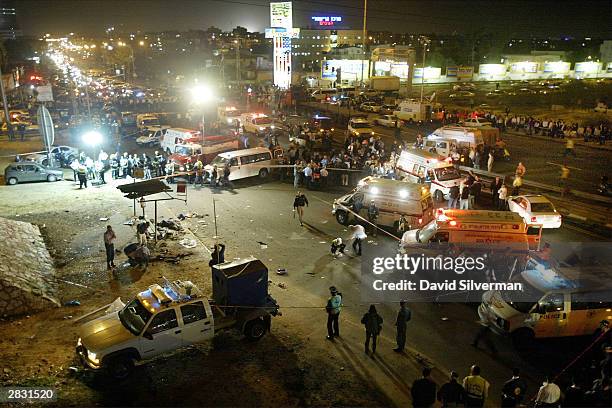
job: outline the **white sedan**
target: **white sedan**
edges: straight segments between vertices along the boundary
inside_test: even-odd
[[[399,120],[398,116],[392,115],[383,115],[373,120],[375,124],[386,127],[396,127]]]
[[[518,214],[524,219],[527,224],[533,224],[542,225],[542,228],[560,228],[562,223],[562,216],[556,210],[553,204],[543,195],[523,195],[519,196],[512,196],[508,198],[509,210]]]

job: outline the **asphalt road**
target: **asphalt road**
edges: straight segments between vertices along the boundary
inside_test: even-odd
[[[169,216],[188,211],[212,215],[212,201],[215,199],[220,240],[227,243],[226,259],[253,255],[265,261],[272,273],[278,268],[286,268],[289,274],[282,279],[289,289],[286,296],[278,299],[286,316],[301,321],[311,333],[311,341],[325,341],[325,314],[311,307],[324,305],[328,296],[328,287],[335,284],[343,294],[345,307],[341,320],[341,330],[345,342],[353,342],[359,351],[364,329],[359,322],[368,305],[363,303],[360,288],[360,258],[350,255],[336,260],[329,255],[329,242],[338,236],[348,239],[348,230],[337,223],[331,212],[331,201],[343,192],[305,191],[311,205],[306,210],[306,225],[302,228],[291,212],[294,190],[292,185],[275,181],[261,184],[257,179],[236,182],[236,187],[233,191],[191,188],[187,205],[177,202],[165,202],[160,215]],[[483,368],[483,376],[492,383],[491,397],[497,399],[503,382],[509,378],[513,367],[520,367],[530,383],[529,394],[535,391],[545,372],[557,372],[587,344],[583,339],[568,341],[551,341],[539,343],[537,349],[529,354],[523,354],[516,351],[507,338],[496,337],[494,341],[498,350],[495,355],[484,349],[475,349],[469,345],[478,329],[476,305],[451,303],[415,303],[409,305],[414,314],[408,330],[408,344],[414,355],[418,353],[442,371],[453,369],[465,376],[470,365],[477,363]],[[393,379],[391,372],[408,373],[404,379],[411,384],[414,370],[418,370],[413,359],[399,357],[390,350],[394,347],[394,332],[393,325],[397,304],[379,304],[378,309],[385,321],[378,353],[393,369],[368,364],[363,356],[349,356],[341,363],[370,376],[381,388],[390,387],[401,393],[402,385]],[[592,237],[562,226],[558,231],[544,231],[544,240],[552,242],[589,241]],[[201,241],[210,247],[213,243],[211,226],[206,231],[194,231]],[[365,245],[381,244],[392,239],[379,233],[377,238],[369,238]],[[262,249],[259,242],[265,242],[266,248]],[[336,343],[328,347],[339,347]]]
[[[565,162],[570,168],[570,188],[590,193],[594,193],[601,176],[610,173],[608,162],[612,156],[610,151],[597,149],[576,145],[575,149],[576,157],[563,158],[563,153],[565,148],[564,144],[541,138],[531,138],[525,135],[506,132],[501,135],[507,143],[512,159],[508,162],[501,161],[494,163],[493,171],[513,176],[518,161],[523,162],[527,169],[525,180],[530,180],[545,184],[556,185],[560,184],[560,166]],[[418,133],[426,135],[439,126],[436,125],[425,125],[421,127],[413,126],[402,128],[402,139],[410,143],[414,142]],[[374,126],[374,131],[383,137],[384,142],[392,143],[394,130],[380,126]],[[330,114],[337,114],[339,107],[319,104],[323,113],[324,108],[330,109]],[[338,140],[344,137],[339,130],[334,137]],[[348,114],[348,108],[339,108],[342,114]],[[376,118],[378,114],[368,114],[370,120]]]

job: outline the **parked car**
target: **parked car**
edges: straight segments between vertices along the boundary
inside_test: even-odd
[[[463,99],[470,98],[475,96],[475,93],[468,91],[459,91],[455,93],[449,95],[449,98],[454,99]]]
[[[386,127],[396,127],[398,122],[399,121],[400,121],[398,117],[394,115],[383,115],[373,120],[373,122],[378,125]]]
[[[61,160],[65,165],[69,165],[76,157],[77,159],[79,153],[77,149],[73,147],[64,145],[56,145],[52,147],[51,152],[52,156],[59,161]],[[47,155],[46,153],[34,153],[25,157],[25,160],[35,162],[40,164],[46,167],[49,165]],[[59,165],[62,163],[56,163]]]
[[[379,104],[375,102],[365,102],[360,105],[360,110],[363,111],[368,112],[372,112],[376,113],[381,111],[382,105]]]
[[[562,223],[562,216],[556,210],[553,204],[544,195],[521,195],[519,196],[512,196],[508,198],[508,203],[510,211],[517,213],[524,219],[527,224],[533,224],[542,225],[542,228],[560,228]]]
[[[480,118],[477,117],[473,118],[466,118],[464,121],[460,122],[462,126],[471,127],[492,126],[491,122],[483,118]]]
[[[395,111],[399,108],[398,107],[396,104],[383,104],[381,108],[380,113],[384,115],[391,115]]]
[[[60,170],[46,167],[34,162],[19,162],[15,163],[12,163],[5,168],[5,179],[7,184],[11,185],[15,185],[19,183],[38,181],[45,181],[54,182],[63,179],[63,172]]]

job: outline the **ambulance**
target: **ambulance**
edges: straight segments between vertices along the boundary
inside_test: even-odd
[[[612,322],[612,285],[609,277],[610,265],[584,265],[576,262],[575,254],[565,252],[566,259],[561,261],[545,261],[535,256],[529,258],[523,271],[515,275],[511,281],[522,285],[523,290],[510,292],[498,291],[488,291],[483,294],[481,304],[477,310],[481,320],[499,334],[510,336],[518,349],[526,349],[533,345],[535,339],[555,338],[572,336],[597,335],[605,322]]]
[[[429,185],[431,194],[436,201],[442,201],[449,198],[450,188],[455,185],[459,186],[464,179],[453,165],[451,159],[445,159],[437,154],[418,149],[412,149],[402,150],[399,158],[396,163],[396,174],[412,182],[423,182]]]
[[[474,245],[492,245],[500,247],[509,247],[513,250],[526,253],[530,250],[539,249],[542,227],[535,225],[527,225],[523,219],[518,214],[506,211],[472,210],[444,209],[436,209],[436,218],[418,230],[411,231],[402,238],[403,244],[408,245],[412,244],[443,243],[460,244],[464,246]]]
[[[253,133],[259,135],[269,132],[275,129],[275,125],[273,119],[266,115],[262,113],[248,113],[240,116],[240,121],[243,128],[245,132]]]
[[[234,106],[219,106],[218,109],[218,119],[220,123],[225,124],[229,126],[234,126],[235,124],[240,122],[241,111]]]
[[[453,148],[460,148],[464,147],[477,149],[479,146],[482,150],[484,146],[484,140],[479,130],[455,126],[445,126],[436,130],[425,138],[423,149],[446,157],[450,156]]]
[[[355,210],[360,208],[359,215],[367,220],[367,208],[373,199],[379,210],[378,225],[392,227],[397,231],[400,218],[403,215],[408,223],[407,229],[418,228],[433,219],[433,203],[429,189],[425,185],[396,180],[379,178],[369,176],[359,181],[357,186],[352,192],[333,201],[332,213],[336,218],[337,222],[343,225],[348,225],[352,219],[356,219]],[[356,203],[362,204],[357,206]]]
[[[168,128],[165,133],[160,139],[160,145],[163,151],[169,154],[174,153],[177,145],[183,145],[187,143],[197,143],[201,141],[201,133],[198,131],[190,129],[178,128]]]

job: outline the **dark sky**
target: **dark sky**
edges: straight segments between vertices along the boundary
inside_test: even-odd
[[[515,37],[571,35],[612,38],[612,0],[376,0],[368,0],[368,25],[370,29],[403,32],[469,33],[477,28]],[[264,0],[17,0],[19,21],[25,33],[35,35],[43,33],[78,32],[102,33],[105,27],[113,25],[126,31],[142,30],[147,31],[203,29],[213,25],[226,30],[240,24],[252,31],[261,30],[269,24],[269,2]],[[312,15],[341,15],[346,23],[346,28],[361,28],[363,0],[311,0],[293,2],[295,26],[307,26]]]

